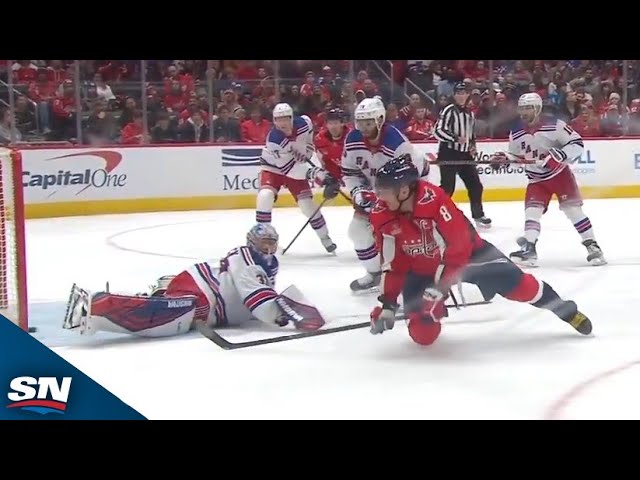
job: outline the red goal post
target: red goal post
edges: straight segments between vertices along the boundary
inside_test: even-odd
[[[25,237],[25,210],[22,179],[22,158],[19,151],[0,147],[0,314],[8,318],[26,331],[28,330],[28,312],[26,266]]]

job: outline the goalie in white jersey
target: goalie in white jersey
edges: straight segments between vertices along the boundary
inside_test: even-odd
[[[377,170],[396,157],[408,154],[414,159],[413,147],[406,137],[395,127],[385,123],[386,109],[379,97],[365,99],[358,104],[355,110],[355,129],[349,132],[346,138],[342,162],[343,181],[350,193],[355,209],[354,215],[349,227],[348,233],[353,243],[358,257],[367,271],[366,275],[351,282],[350,287],[353,291],[365,290],[379,285],[381,277],[381,265],[369,219],[369,215],[376,199],[373,189]],[[418,166],[422,176],[428,174],[428,164]]]
[[[330,237],[325,220],[313,199],[310,180],[315,180],[323,187],[332,182],[337,183],[338,181],[310,162],[315,150],[313,143],[313,125],[308,116],[294,116],[292,107],[284,102],[275,106],[273,112],[274,127],[269,131],[261,159],[260,183],[256,208],[256,222],[268,224],[272,222],[272,210],[281,187],[287,187],[305,216],[311,219],[310,223],[326,250],[331,253],[337,249]]]
[[[271,225],[257,224],[247,233],[247,245],[233,249],[219,263],[217,267],[207,262],[198,263],[177,275],[162,277],[149,295],[120,295],[107,292],[90,293],[74,285],[71,292],[63,327],[69,329],[76,329],[82,334],[93,334],[97,331],[124,333],[146,337],[163,337],[186,333],[194,327],[196,322],[203,322],[210,328],[237,326],[256,320],[270,325],[285,326],[291,323],[299,330],[315,330],[324,325],[324,320],[316,308],[309,304],[296,286],[291,286],[279,294],[274,290],[278,267],[278,261],[275,255],[279,236]]]
[[[541,218],[548,208],[551,198],[555,195],[558,199],[560,210],[567,216],[582,239],[582,244],[587,248],[587,261],[594,265],[602,265],[606,263],[601,249],[596,241],[594,231],[590,221],[583,211],[583,201],[574,175],[569,165],[577,161],[584,151],[584,145],[581,136],[562,120],[550,119],[546,120],[541,116],[542,100],[537,93],[526,93],[519,98],[518,109],[521,121],[509,134],[509,153],[497,153],[493,159],[498,163],[506,161],[509,156],[534,162],[524,166],[529,183],[526,190],[524,235],[516,240],[521,249],[510,254],[511,259],[524,265],[534,265],[537,261],[536,243],[541,232]]]

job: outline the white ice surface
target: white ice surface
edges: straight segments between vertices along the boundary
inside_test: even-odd
[[[118,215],[27,221],[30,323],[39,329],[34,336],[150,419],[262,418],[476,418],[521,419],[554,418],[640,418],[640,364],[640,324],[636,315],[640,308],[640,234],[636,223],[628,219],[640,210],[640,200],[590,200],[585,207],[610,265],[589,267],[578,235],[554,203],[543,219],[539,249],[540,267],[530,271],[553,285],[561,296],[574,299],[594,323],[594,335],[585,338],[549,313],[498,298],[491,304],[452,312],[436,345],[424,349],[412,343],[402,323],[382,336],[371,336],[366,328],[321,337],[226,352],[196,333],[172,339],[147,340],[102,333],[86,338],[60,328],[66,300],[73,281],[88,289],[102,289],[108,279],[112,291],[142,292],[161,275],[176,273],[197,259],[217,258],[244,241],[246,230],[253,224],[254,212],[247,210]],[[279,288],[295,283],[334,323],[366,321],[376,295],[353,296],[347,288],[351,280],[363,274],[346,233],[352,210],[344,206],[323,209],[331,234],[338,246],[337,257],[327,256],[312,229],[305,231],[286,255],[281,257]],[[495,220],[493,229],[482,235],[507,253],[513,250],[523,223],[523,206],[519,203],[487,203],[487,214]],[[285,247],[305,221],[298,209],[276,209],[273,220]],[[233,342],[254,338],[256,333],[235,331],[227,333]]]

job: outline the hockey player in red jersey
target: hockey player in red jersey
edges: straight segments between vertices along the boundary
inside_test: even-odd
[[[340,180],[342,176],[341,167],[341,161],[343,153],[345,140],[350,128],[344,122],[344,113],[341,109],[333,108],[327,114],[326,126],[322,128],[314,138],[314,143],[316,150],[316,154],[323,168],[331,174],[335,179]]]
[[[405,315],[407,315],[409,335],[417,344],[430,345],[437,339],[441,330],[440,320],[447,315],[444,301],[452,285],[462,281],[477,285],[485,299],[489,300],[497,294],[514,301],[530,303],[535,307],[549,310],[583,334],[589,334],[592,329],[591,321],[579,311],[575,302],[561,299],[550,285],[523,271],[492,244],[480,237],[470,222],[441,188],[419,178],[419,174],[409,155],[401,155],[380,168],[376,175],[376,192],[379,198],[370,215],[377,246],[380,252],[383,275],[381,285],[380,305],[376,306],[371,313],[371,333],[378,334],[393,327],[398,307],[398,297],[402,292]]]

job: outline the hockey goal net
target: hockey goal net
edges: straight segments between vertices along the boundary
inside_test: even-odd
[[[25,330],[28,330],[27,307],[25,244],[25,226],[22,175],[22,160],[21,155],[18,151],[0,147],[0,314],[8,318]]]

